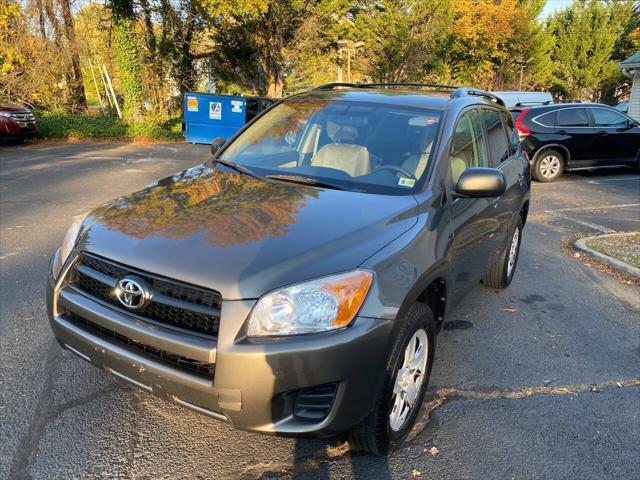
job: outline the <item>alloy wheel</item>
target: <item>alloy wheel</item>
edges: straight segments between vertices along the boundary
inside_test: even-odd
[[[403,362],[396,374],[396,380],[393,388],[392,403],[392,407],[389,416],[390,428],[395,431],[400,431],[405,424],[415,406],[424,378],[427,373],[428,356],[429,352],[428,336],[424,329],[419,329],[414,333],[405,349]]]
[[[516,227],[513,235],[512,240],[510,247],[507,268],[507,277],[510,278],[516,263],[518,250],[520,234],[520,228]]]
[[[554,178],[559,174],[561,166],[561,160],[557,156],[553,155],[547,155],[541,159],[539,167],[540,172],[542,176],[548,179]]]

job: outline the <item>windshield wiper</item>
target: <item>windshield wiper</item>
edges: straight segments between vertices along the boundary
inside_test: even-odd
[[[287,182],[295,183],[304,185],[308,185],[317,187],[334,189],[339,190],[346,190],[345,188],[339,185],[331,183],[320,181],[314,178],[296,175],[276,174],[266,175],[266,178],[271,179]]]
[[[237,171],[244,174],[251,176],[255,178],[261,178],[261,177],[246,167],[237,163],[231,161],[220,159],[213,159],[214,163],[219,163],[227,167]]]

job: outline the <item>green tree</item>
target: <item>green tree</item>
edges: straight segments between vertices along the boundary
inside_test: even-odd
[[[439,40],[444,37],[449,18],[450,0],[435,0],[431,1],[415,0],[390,0],[362,2],[356,17],[356,26],[359,37],[364,38],[365,44],[364,54],[366,59],[365,72],[368,77],[380,82],[420,81],[425,78],[425,67],[433,53]]]
[[[613,57],[617,42],[623,36],[633,14],[633,4],[623,1],[603,2],[599,0],[575,0],[571,6],[556,13],[548,22],[547,30],[555,39],[555,47],[552,54],[554,83],[552,88],[557,95],[564,99],[598,100],[602,86],[615,77],[619,78],[616,61]]]
[[[223,80],[235,83],[246,90],[274,97],[282,97],[287,70],[287,61],[286,50],[296,38],[296,34],[303,25],[305,17],[311,13],[317,2],[300,0],[270,0],[263,2],[242,2],[238,8],[228,8],[224,14],[213,17],[215,50],[212,55],[216,72]]]
[[[112,17],[116,56],[116,63],[118,67],[120,84],[124,99],[123,117],[128,121],[138,121],[143,119],[144,113],[144,94],[142,84],[142,75],[141,60],[138,50],[138,45],[136,33],[136,24],[137,18],[132,0],[111,0]]]

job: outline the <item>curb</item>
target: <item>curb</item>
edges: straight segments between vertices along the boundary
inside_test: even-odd
[[[574,242],[574,246],[579,250],[594,258],[607,264],[620,272],[630,276],[636,280],[640,280],[640,269],[623,261],[592,249],[586,245],[589,240],[620,236],[633,235],[637,234],[639,232],[627,232],[625,233],[618,233],[599,235],[581,238]]]

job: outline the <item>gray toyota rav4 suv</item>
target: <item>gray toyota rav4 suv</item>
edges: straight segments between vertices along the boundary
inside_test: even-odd
[[[511,116],[497,97],[479,90],[416,84],[332,84],[282,100],[261,114],[229,141],[213,141],[213,158],[76,218],[51,262],[47,298],[51,327],[61,346],[98,367],[149,392],[245,430],[282,435],[334,435],[347,432],[353,446],[375,454],[385,454],[403,441],[420,411],[434,358],[436,335],[450,311],[480,281],[493,288],[506,288],[513,278],[529,204],[530,164],[521,150]]]

